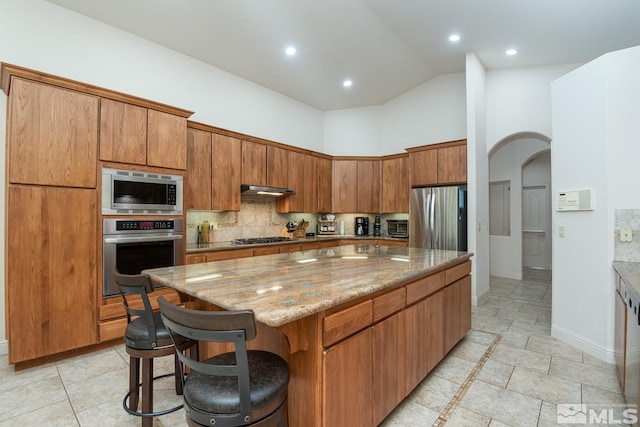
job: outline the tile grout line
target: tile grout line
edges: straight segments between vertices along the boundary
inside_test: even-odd
[[[432,426],[433,427],[441,427],[447,422],[450,416],[459,404],[471,385],[471,384],[476,378],[497,346],[500,342],[502,338],[502,334],[496,334],[495,338],[476,365],[466,378],[462,384],[448,403]]]

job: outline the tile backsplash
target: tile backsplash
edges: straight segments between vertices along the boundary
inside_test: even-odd
[[[616,209],[614,223],[614,261],[640,262],[640,209]],[[631,241],[622,241],[620,233],[626,229],[631,230]]]
[[[303,219],[310,223],[307,232],[315,232],[318,219],[318,213],[297,213],[283,214],[276,212],[276,199],[245,197],[241,201],[241,211],[220,212],[210,211],[187,211],[186,218],[187,225],[186,230],[187,244],[197,243],[197,227],[202,224],[205,220],[216,227],[211,231],[210,242],[222,242],[240,238],[267,237],[280,235],[288,222],[297,222]],[[368,216],[370,220],[370,233],[373,233],[373,223],[375,214],[336,214],[336,221],[345,220],[345,235],[353,235],[355,228],[355,216]],[[386,219],[407,219],[409,214],[403,213],[396,214],[381,214],[382,230],[382,236],[386,235]]]

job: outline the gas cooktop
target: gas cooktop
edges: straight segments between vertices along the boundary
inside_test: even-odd
[[[273,237],[247,238],[239,239],[234,239],[231,244],[261,244],[268,243],[285,242],[292,241],[293,239],[286,237],[275,236]]]

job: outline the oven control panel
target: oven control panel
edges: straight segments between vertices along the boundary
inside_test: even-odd
[[[174,230],[174,221],[170,220],[118,220],[116,223],[116,231],[153,230]]]

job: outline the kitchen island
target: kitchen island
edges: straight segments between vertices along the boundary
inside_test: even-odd
[[[198,309],[253,309],[259,327],[258,338],[250,343],[251,347],[277,352],[288,361],[291,371],[289,391],[289,426],[376,426],[399,404],[470,328],[471,306],[470,253],[390,246],[359,244],[331,248],[147,270],[155,284],[170,286],[181,294],[187,306]]]

